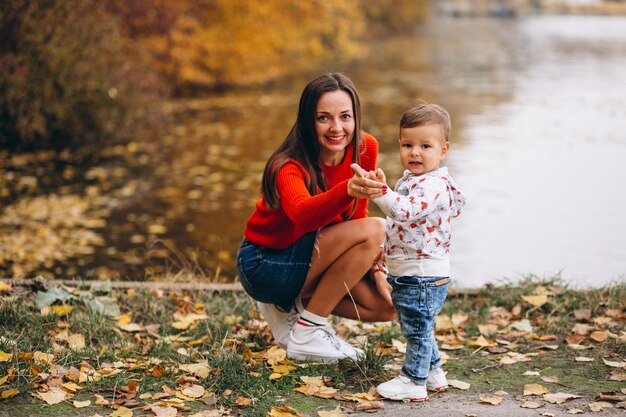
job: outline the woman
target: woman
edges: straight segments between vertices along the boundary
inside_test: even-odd
[[[350,79],[338,72],[318,77],[308,84],[301,95],[296,122],[284,142],[269,158],[262,178],[262,196],[246,225],[245,236],[237,256],[237,271],[246,293],[256,300],[279,345],[286,348],[289,358],[330,362],[345,358],[357,359],[363,352],[339,338],[328,324],[327,319],[330,314],[367,321],[388,321],[395,317],[385,273],[375,266],[382,253],[384,219],[367,217],[368,198],[382,196],[384,184],[352,171],[350,165],[357,162],[367,172],[375,170],[379,146],[374,137],[361,131],[361,114],[359,97]]]

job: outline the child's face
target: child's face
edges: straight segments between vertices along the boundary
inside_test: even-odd
[[[419,175],[438,169],[441,161],[445,159],[449,146],[444,136],[443,126],[435,124],[400,129],[400,158],[403,166],[414,174]]]

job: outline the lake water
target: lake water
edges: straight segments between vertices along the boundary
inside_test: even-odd
[[[63,189],[92,196],[94,180],[109,175],[97,192],[114,191],[106,206],[106,226],[98,229],[103,242],[49,268],[56,276],[117,276],[135,279],[182,267],[204,273],[209,279],[234,280],[234,258],[247,220],[259,195],[260,178],[267,157],[280,144],[294,122],[300,92],[308,80],[324,71],[344,71],[354,80],[362,98],[364,128],[380,141],[380,164],[392,185],[402,172],[397,149],[398,122],[403,111],[420,99],[441,104],[449,109],[453,119],[452,146],[446,164],[468,198],[467,208],[453,226],[452,265],[456,286],[470,288],[505,279],[513,281],[530,274],[548,278],[558,275],[575,287],[600,286],[626,278],[626,17],[574,16],[532,16],[513,19],[435,19],[418,27],[414,33],[371,44],[369,56],[348,65],[337,64],[257,89],[235,90],[167,103],[172,122],[127,157],[128,167],[115,162],[106,166],[106,156],[86,176],[85,185],[73,180]],[[372,204],[372,215],[382,215]],[[62,182],[67,170],[56,175]]]
[[[505,279],[514,281],[528,274],[549,278],[557,274],[576,287],[596,286],[626,279],[626,17],[535,16],[515,19],[438,19],[420,27],[415,33],[372,45],[370,57],[341,69],[352,77],[362,96],[365,129],[377,137],[381,145],[380,165],[392,183],[401,175],[396,142],[398,117],[419,98],[445,105],[453,116],[453,146],[446,163],[468,197],[467,209],[454,225],[452,265],[458,287],[476,287]],[[278,83],[261,91],[241,91],[183,103],[178,137],[200,137],[188,152],[196,154],[210,136],[209,159],[204,162],[217,166],[209,192],[187,212],[194,229],[180,242],[192,240],[197,247],[222,251],[221,271],[232,276],[232,261],[245,221],[254,204],[265,159],[283,139],[294,120],[298,97],[308,78]],[[215,123],[224,134],[201,136],[204,130],[215,132]]]

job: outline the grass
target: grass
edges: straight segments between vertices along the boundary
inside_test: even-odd
[[[96,370],[114,367],[122,372],[94,381],[80,384],[83,388],[75,399],[94,399],[93,394],[101,394],[110,400],[118,399],[131,380],[138,382],[134,406],[154,403],[139,398],[140,394],[161,392],[164,386],[177,391],[186,380],[201,385],[215,396],[217,405],[208,406],[200,402],[186,402],[193,409],[223,407],[243,416],[265,416],[272,407],[289,405],[308,415],[314,415],[317,409],[333,409],[338,400],[316,398],[295,392],[302,376],[323,376],[326,384],[342,392],[366,392],[378,383],[396,374],[403,357],[392,346],[395,341],[404,341],[397,324],[361,325],[346,327],[357,333],[366,357],[357,363],[346,361],[329,365],[310,364],[305,367],[295,367],[279,379],[269,380],[274,370],[263,355],[271,345],[271,333],[246,295],[234,292],[163,293],[142,290],[134,293],[121,291],[100,294],[88,291],[74,292],[76,298],[69,302],[74,309],[66,315],[42,314],[33,302],[34,294],[14,296],[9,293],[0,298],[0,351],[13,354],[10,360],[0,363],[0,378],[12,374],[0,390],[19,389],[17,397],[0,400],[0,407],[11,407],[14,416],[51,415],[78,415],[107,414],[111,411],[92,406],[86,414],[65,404],[49,406],[27,394],[46,388],[49,383],[39,372],[52,373],[52,367],[34,364],[31,353],[38,351],[54,354],[54,364],[69,372],[87,363]],[[466,315],[469,321],[458,327],[438,331],[438,338],[457,337],[466,341],[461,350],[446,351],[450,359],[445,366],[450,378],[470,382],[472,392],[504,391],[521,395],[524,384],[534,382],[549,387],[551,392],[564,391],[592,398],[601,392],[616,390],[624,383],[607,381],[610,370],[603,362],[603,358],[618,361],[625,360],[624,323],[626,307],[626,285],[622,283],[599,289],[580,291],[567,288],[557,278],[545,281],[530,277],[518,283],[486,287],[474,293],[450,293],[441,315]],[[509,322],[528,319],[533,327],[533,337],[501,326],[498,334],[487,337],[498,342],[494,349],[466,344],[480,336],[480,326],[493,320],[494,307],[507,313]],[[602,343],[585,342],[591,349],[575,350],[564,341],[579,321],[572,312],[585,309],[590,311],[585,323],[615,336]],[[151,330],[124,331],[115,319],[93,308],[91,300],[101,295],[114,299],[121,313],[130,313],[132,322]],[[210,373],[205,379],[179,371],[180,364],[206,361]],[[181,329],[174,318],[176,314],[204,314],[208,317]],[[84,336],[85,346],[76,350],[68,349],[68,343],[60,335],[65,332]],[[529,355],[530,361],[503,365],[499,361],[506,351]],[[534,307],[526,303],[522,297],[548,291],[547,303]],[[558,377],[558,383],[542,382],[539,376],[524,376],[525,371],[539,371],[540,375]],[[593,358],[593,362],[575,362],[578,355]],[[237,405],[242,398],[253,400],[248,406]],[[557,350],[545,349],[546,344],[559,345]]]

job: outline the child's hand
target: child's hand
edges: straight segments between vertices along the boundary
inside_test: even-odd
[[[386,184],[386,177],[383,170],[381,168],[377,168],[376,171],[369,171],[369,178]]]

